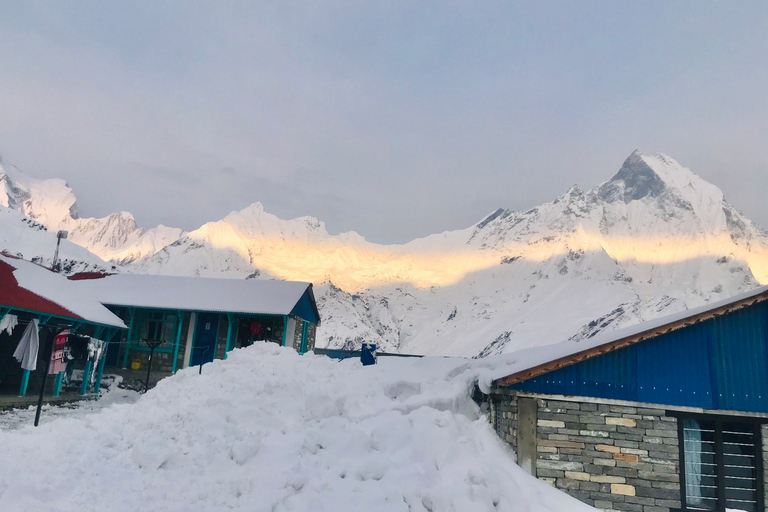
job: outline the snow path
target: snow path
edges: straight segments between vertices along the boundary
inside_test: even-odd
[[[58,405],[43,405],[40,418],[40,423],[45,424],[65,417],[69,418],[80,417],[94,413],[115,403],[134,403],[141,395],[134,391],[119,388],[115,386],[97,400],[85,400]],[[29,426],[33,424],[36,411],[36,405],[30,405],[29,407],[0,411],[0,430],[15,430]]]
[[[338,361],[312,354],[302,355],[272,344],[258,344],[205,366],[202,376],[193,367],[161,382],[134,404],[115,404],[87,415],[63,417],[34,428],[0,432],[0,511],[42,511],[107,510],[114,512],[142,510],[179,512],[236,510],[259,511],[457,511],[586,511],[590,508],[524,473],[469,397],[468,390],[478,371],[478,363],[446,358],[386,359],[374,367],[362,367],[357,360]]]

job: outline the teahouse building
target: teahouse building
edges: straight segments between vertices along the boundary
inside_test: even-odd
[[[138,369],[146,368],[150,351],[146,341],[162,342],[154,352],[153,369],[169,372],[223,358],[232,348],[244,347],[256,341],[266,341],[292,347],[301,353],[314,349],[316,330],[320,320],[311,283],[270,280],[244,280],[128,274],[89,274],[75,274],[70,278],[78,288],[90,294],[121,318],[128,326],[128,331],[115,337],[107,353],[107,367]]]
[[[513,447],[523,469],[577,498],[600,509],[648,512],[737,510],[754,512],[766,510],[768,439],[768,287],[764,287],[722,302],[586,340],[536,348],[512,354],[512,363],[484,398],[490,409],[491,420],[498,434]]]
[[[6,254],[0,254],[0,336],[0,393],[25,396],[28,391],[37,392],[42,382],[42,375],[49,362],[45,359],[48,354],[47,348],[57,334],[64,330],[101,340],[110,338],[127,327],[120,319],[92,297],[78,289],[72,282],[44,267]],[[35,371],[23,370],[13,355],[27,325],[36,319],[39,327],[39,350]],[[86,393],[89,383],[95,382],[94,388],[98,389],[104,367],[102,358],[95,368],[83,361],[84,376],[81,393]],[[63,373],[59,374],[50,381],[52,395],[57,396],[61,389]]]

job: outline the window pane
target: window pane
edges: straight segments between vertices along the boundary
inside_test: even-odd
[[[753,512],[757,510],[756,473],[754,426],[750,424],[725,422],[722,425],[723,450],[726,508],[729,509]]]
[[[683,422],[685,469],[685,484],[686,502],[688,510],[717,510],[717,474],[715,460],[715,427],[714,422],[688,419]]]

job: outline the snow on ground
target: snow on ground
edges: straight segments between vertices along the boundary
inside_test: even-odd
[[[271,344],[258,344],[205,366],[201,375],[192,367],[164,380],[133,404],[114,404],[89,414],[61,418],[38,426],[0,432],[0,511],[141,510],[183,512],[236,510],[259,511],[461,511],[586,511],[590,508],[526,474],[514,462],[513,456],[469,397],[470,386],[480,369],[481,362],[444,358],[383,359],[375,367],[362,367],[358,360],[337,361],[321,356],[305,355]]]
[[[41,412],[40,425],[65,417],[70,418],[83,416],[92,414],[115,403],[134,403],[141,395],[134,391],[115,386],[97,400],[85,400],[59,405],[44,405]],[[36,412],[36,405],[32,405],[26,408],[0,411],[0,430],[14,430],[33,425]]]

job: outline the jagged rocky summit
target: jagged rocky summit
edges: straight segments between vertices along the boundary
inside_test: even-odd
[[[35,180],[5,163],[0,171],[0,217],[3,249],[45,261],[52,244],[50,230],[69,229],[73,243],[63,252],[74,268],[115,266],[119,271],[216,277],[307,280],[315,283],[323,323],[318,332],[318,346],[354,348],[364,341],[377,343],[383,351],[472,356],[495,354],[569,339],[579,339],[727,297],[768,282],[768,235],[725,201],[721,191],[666,155],[644,155],[635,150],[611,179],[586,192],[576,185],[555,200],[523,212],[499,209],[469,228],[427,236],[401,245],[373,244],[354,232],[330,235],[322,222],[309,216],[285,221],[269,213],[258,203],[188,233],[162,226],[145,231],[137,227],[130,213],[121,212],[99,219],[78,217],[74,192],[61,180]]]

